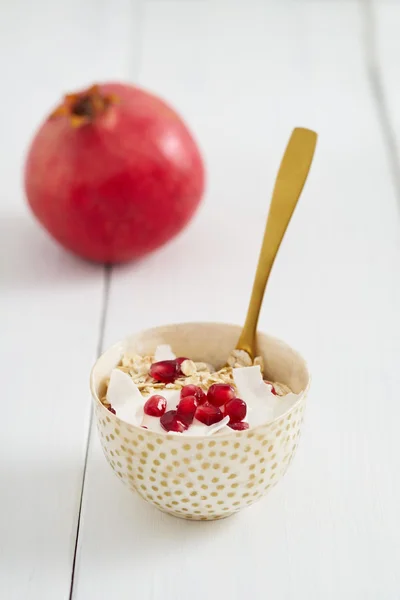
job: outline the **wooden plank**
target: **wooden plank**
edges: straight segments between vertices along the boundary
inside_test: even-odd
[[[296,460],[284,481],[263,502],[224,522],[199,524],[175,520],[154,510],[122,487],[107,466],[93,431],[83,509],[75,600],[138,597],[145,600],[227,599],[313,599],[397,598],[399,587],[399,496],[397,436],[400,345],[398,251],[399,224],[394,186],[366,66],[362,13],[358,2],[248,2],[213,0],[197,3],[147,2],[144,13],[140,82],[173,102],[192,125],[208,161],[209,185],[204,207],[188,230],[163,250],[138,264],[114,270],[106,339],[108,344],[137,329],[165,322],[207,319],[243,322],[272,186],[280,157],[293,125],[314,128],[320,135],[314,167],[270,281],[260,327],[286,339],[306,355],[314,375],[304,434]]]
[[[104,291],[104,269],[79,261],[56,246],[35,222],[26,207],[21,183],[23,163],[29,141],[39,123],[66,91],[91,84],[93,80],[117,75],[126,69],[122,59],[128,56],[126,16],[118,21],[106,3],[71,0],[67,3],[38,0],[31,9],[23,0],[1,3],[0,18],[2,97],[0,118],[1,136],[0,238],[1,242],[0,275],[0,304],[2,408],[0,423],[0,597],[9,600],[63,600],[69,597],[83,469],[89,425],[90,399],[88,388],[88,373],[97,351]],[[119,3],[129,8],[131,2]]]

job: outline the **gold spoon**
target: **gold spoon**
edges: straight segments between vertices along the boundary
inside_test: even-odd
[[[245,323],[236,348],[247,352],[253,360],[255,355],[256,335],[258,321],[265,290],[274,261],[287,228],[303,188],[311,166],[317,139],[317,134],[310,130],[302,128],[295,128],[289,141],[279,169],[275,184],[262,245]]]

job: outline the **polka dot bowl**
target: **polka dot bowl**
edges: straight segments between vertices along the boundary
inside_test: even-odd
[[[235,346],[240,333],[240,326],[217,323],[190,323],[158,327],[132,336],[110,348],[98,359],[91,372],[91,389],[94,401],[95,417],[103,451],[108,462],[120,480],[141,497],[161,510],[177,517],[195,520],[213,520],[227,517],[256,502],[278,483],[288,469],[297,448],[310,379],[306,364],[299,354],[284,343],[263,333],[257,334],[258,353],[263,355],[267,379],[285,383],[300,396],[296,403],[281,417],[263,425],[244,431],[206,437],[183,437],[178,434],[161,434],[130,425],[120,420],[103,406],[99,399],[104,392],[104,381],[119,362],[123,353],[131,351],[141,354],[152,354],[158,344],[170,344],[176,354],[211,363],[218,368],[224,364],[230,352]]]

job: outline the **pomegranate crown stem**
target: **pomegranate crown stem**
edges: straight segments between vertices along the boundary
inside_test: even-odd
[[[72,127],[77,128],[91,123],[101,115],[105,113],[110,106],[118,102],[119,98],[113,94],[103,94],[99,85],[95,84],[85,90],[65,95],[63,100],[50,115],[49,119],[56,119],[62,117],[67,117]]]

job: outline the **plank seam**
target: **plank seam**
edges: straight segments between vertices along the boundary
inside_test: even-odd
[[[86,439],[85,453],[82,476],[81,483],[81,488],[75,537],[69,594],[69,600],[73,600],[76,568],[79,543],[82,512],[83,501],[87,469],[93,419],[93,408],[91,403],[88,429]],[[105,264],[103,275],[103,288],[101,309],[100,313],[99,332],[96,353],[97,358],[101,355],[103,348],[110,293],[111,285],[112,267]]]
[[[360,4],[363,22],[363,38],[364,54],[367,71],[367,75],[370,85],[377,115],[388,159],[389,165],[398,207],[400,211],[400,154],[390,115],[387,98],[384,87],[379,57],[378,46],[378,35],[376,25],[374,18],[375,14],[374,4],[373,0],[359,0]]]

